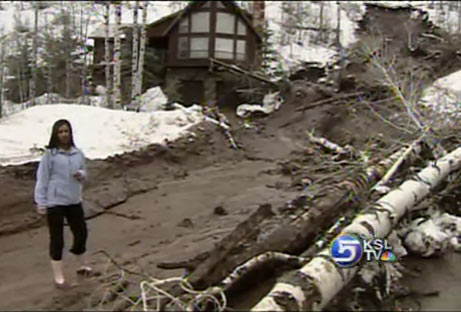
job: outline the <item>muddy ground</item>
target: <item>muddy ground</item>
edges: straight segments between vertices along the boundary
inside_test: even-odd
[[[232,123],[236,140],[243,147],[237,151],[233,149],[220,129],[210,123],[203,123],[190,130],[195,134],[164,146],[152,145],[139,152],[129,153],[103,160],[88,160],[90,178],[85,188],[85,206],[90,233],[88,246],[92,265],[102,274],[108,259],[94,251],[104,250],[121,264],[134,267],[158,278],[183,275],[183,270],[163,270],[156,267],[159,262],[187,260],[209,250],[261,205],[267,203],[279,207],[299,194],[298,175],[285,173],[282,165],[305,154],[306,138],[305,131],[315,129],[317,134],[342,145],[351,144],[358,150],[389,149],[414,139],[416,135],[408,135],[390,126],[356,98],[331,105],[318,106],[303,113],[296,111],[302,106],[311,104],[332,94],[334,87],[314,86],[298,81],[286,95],[286,100],[281,109],[270,116],[257,120],[250,129],[243,128],[243,122],[235,117],[232,110],[223,110]],[[91,300],[100,293],[101,282],[99,278],[79,280],[73,275],[72,256],[65,253],[68,273],[79,284],[74,290],[58,291],[53,286],[48,254],[48,235],[43,218],[35,213],[33,202],[34,177],[37,163],[0,169],[0,310],[80,310],[88,307]],[[454,255],[439,259],[408,259],[408,265],[422,265],[422,274],[416,280],[406,276],[405,282],[416,289],[425,287],[440,291],[439,296],[422,298],[422,309],[429,310],[437,308],[447,310],[461,306],[456,281],[461,266]],[[457,47],[444,44],[442,56],[436,60],[403,52],[400,63],[424,64],[435,78],[461,68],[457,61],[447,65],[446,60]],[[364,62],[349,66],[347,74],[353,73],[358,81],[351,91],[369,90],[369,99],[387,98],[376,83],[370,83],[369,63]],[[393,100],[375,106],[375,111],[397,123],[404,123],[401,104]],[[390,11],[372,13],[385,18],[368,20],[363,27],[375,23],[402,22],[402,16]],[[403,43],[395,42],[395,51],[405,50]],[[346,87],[336,95],[352,92]],[[66,227],[68,246],[70,236]],[[442,286],[442,281],[451,286]]]

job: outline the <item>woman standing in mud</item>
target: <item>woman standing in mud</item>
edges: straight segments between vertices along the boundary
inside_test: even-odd
[[[81,150],[75,147],[71,125],[68,120],[61,119],[54,123],[50,140],[45,152],[40,162],[37,172],[37,179],[35,189],[35,201],[38,213],[46,215],[50,235],[49,250],[56,288],[65,288],[70,287],[70,283],[64,278],[62,258],[64,243],[63,230],[65,218],[73,235],[73,245],[70,250],[77,258],[80,263],[77,273],[83,275],[91,273],[91,268],[87,265],[86,254],[87,229],[82,206],[82,183],[86,177],[85,158]]]

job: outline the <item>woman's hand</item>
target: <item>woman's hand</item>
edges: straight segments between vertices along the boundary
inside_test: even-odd
[[[43,206],[37,206],[37,213],[41,215],[46,215],[47,211],[47,208]]]
[[[84,178],[84,177],[81,171],[82,170],[79,170],[73,174],[74,178],[78,180],[80,183]]]

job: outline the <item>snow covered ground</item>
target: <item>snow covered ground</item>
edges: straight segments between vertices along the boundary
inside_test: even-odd
[[[421,107],[429,109],[431,112],[433,117],[431,121],[441,127],[445,127],[449,126],[461,117],[461,71],[457,71],[447,76],[438,79],[430,86],[426,88],[423,92],[420,102]]]
[[[188,133],[187,129],[193,125],[203,120],[203,116],[201,112],[201,107],[196,106],[170,111],[146,112],[142,113],[111,110],[103,108],[82,105],[52,104],[31,107],[0,120],[0,165],[16,165],[37,160],[41,157],[37,150],[47,145],[51,134],[51,129],[54,122],[59,119],[64,118],[69,120],[73,126],[75,143],[91,159],[103,159],[109,156],[135,150],[153,143],[163,144],[165,139],[174,140]]]

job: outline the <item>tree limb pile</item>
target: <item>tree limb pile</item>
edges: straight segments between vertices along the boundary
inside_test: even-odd
[[[279,281],[267,295],[253,307],[252,311],[265,311],[322,310],[330,301],[354,276],[359,270],[359,266],[348,268],[339,268],[335,266],[329,249],[325,249],[298,271],[289,273],[281,277]],[[381,198],[365,213],[358,215],[349,226],[343,229],[342,234],[357,234],[368,239],[375,237],[383,238],[388,236],[401,217],[430,194],[433,189],[451,173],[461,168],[461,147],[446,156],[432,163],[413,178],[405,182],[399,187]]]
[[[328,226],[343,213],[345,208],[349,208],[366,191],[383,176],[388,169],[405,153],[405,147],[374,166],[368,168],[360,176],[346,184],[346,191],[340,189],[326,198],[322,198],[318,203],[292,221],[281,225],[261,241],[257,241],[254,237],[259,235],[259,230],[256,226],[259,222],[248,221],[255,226],[242,225],[237,228],[235,233],[226,238],[212,251],[212,255],[196,267],[188,277],[188,281],[195,287],[199,289],[218,284],[236,267],[255,256],[268,251],[273,251],[294,254],[298,254],[304,251],[312,244],[320,229]],[[414,163],[423,149],[423,145],[420,141],[408,156],[405,164]]]

